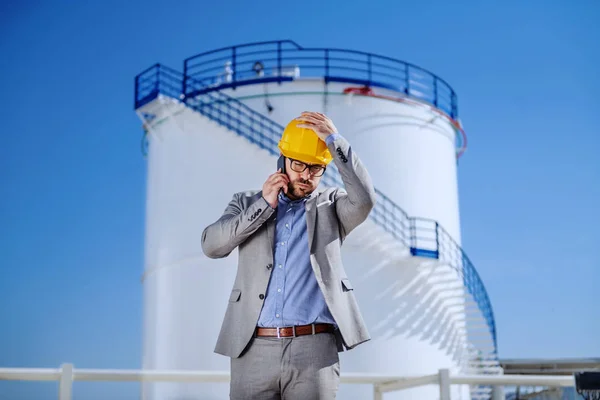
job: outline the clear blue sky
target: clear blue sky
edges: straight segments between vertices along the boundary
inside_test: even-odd
[[[366,2],[359,9],[339,0],[296,2],[182,1],[171,7],[164,1],[132,4],[120,2],[3,2],[0,6],[0,114],[1,118],[0,171],[0,367],[56,367],[67,361],[84,368],[138,368],[141,361],[142,288],[139,280],[143,267],[145,163],[140,151],[141,127],[133,109],[133,76],[157,61],[179,69],[184,58],[206,50],[258,40],[292,39],[305,46],[336,47],[367,51],[406,60],[437,73],[458,93],[459,110],[470,144],[458,167],[463,245],[486,285],[496,315],[500,357],[600,357],[600,313],[598,296],[600,284],[600,156],[599,122],[600,96],[600,4],[596,1],[462,2],[460,8],[452,2]],[[13,399],[54,398],[54,383],[1,383],[0,397],[10,393]],[[92,388],[115,388],[123,386],[77,384],[75,394],[83,395]],[[125,386],[133,398],[138,386]]]

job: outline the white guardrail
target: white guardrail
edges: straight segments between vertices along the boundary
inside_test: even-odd
[[[387,375],[352,373],[341,373],[341,383],[348,384],[372,384],[374,389],[374,400],[382,400],[384,393],[433,384],[439,385],[440,391],[440,400],[451,400],[450,393],[450,388],[452,384],[481,385],[493,386],[492,400],[504,399],[503,386],[574,387],[575,383],[573,376],[565,375],[560,376],[544,375],[453,375],[446,369],[441,369],[437,374],[413,377],[407,377]],[[0,368],[0,380],[23,381],[59,381],[58,400],[72,400],[72,387],[74,381],[98,381],[113,382],[118,381],[159,382],[184,382],[191,383],[228,382],[230,378],[229,372],[186,371],[168,370],[164,371],[156,370],[122,370],[100,369],[75,369],[72,364],[64,364],[59,368]]]

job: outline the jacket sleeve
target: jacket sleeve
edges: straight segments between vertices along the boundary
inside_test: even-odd
[[[336,210],[344,236],[348,234],[363,222],[364,222],[375,205],[376,201],[376,193],[370,176],[367,170],[346,139],[337,133],[327,138],[328,147],[333,157],[334,162],[339,172],[345,188],[338,190],[336,200]]]
[[[205,228],[202,234],[201,243],[204,254],[210,258],[222,258],[228,256],[238,245],[242,243],[260,227],[275,211],[261,195],[261,196],[246,208],[242,208],[242,204],[243,193],[237,193],[233,197],[220,218],[210,225]]]

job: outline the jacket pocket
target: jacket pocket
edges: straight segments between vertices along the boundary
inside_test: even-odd
[[[347,292],[348,291],[353,290],[353,286],[351,284],[349,279],[346,278],[341,280],[342,283],[343,291]]]
[[[229,302],[233,303],[238,301],[240,299],[241,295],[241,290],[237,289],[233,289],[230,296],[229,301]]]

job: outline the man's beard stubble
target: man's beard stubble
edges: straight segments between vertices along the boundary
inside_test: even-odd
[[[292,197],[295,199],[299,199],[304,197],[310,194],[314,191],[313,183],[307,180],[299,179],[293,183],[292,182],[288,183],[288,197]],[[303,183],[311,187],[306,189],[293,185],[296,183]]]

